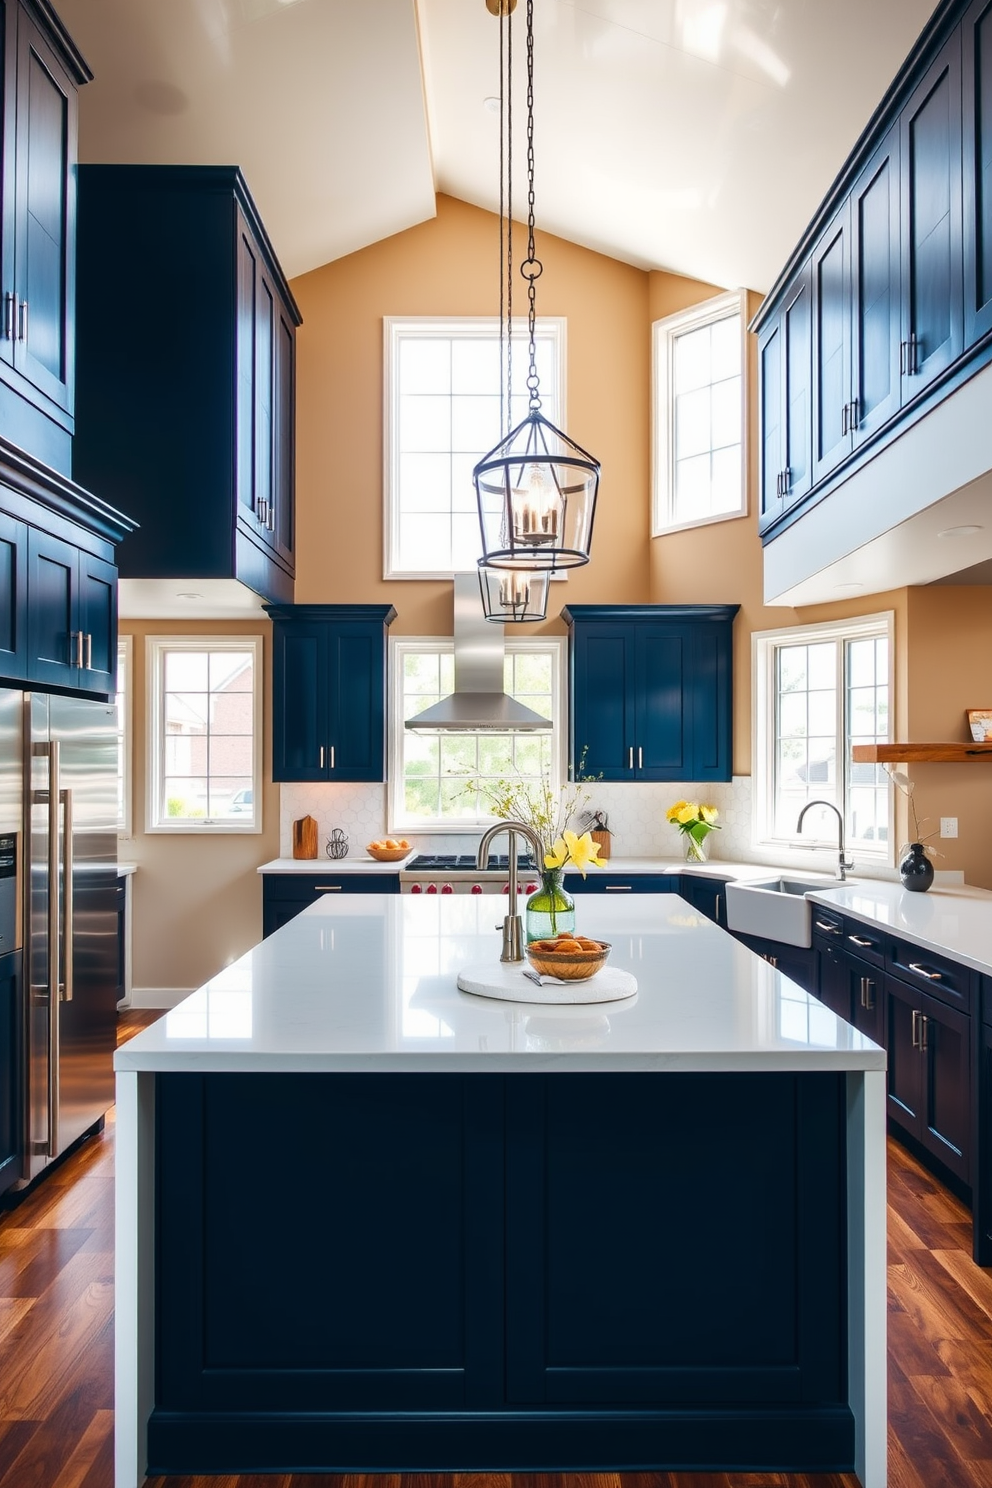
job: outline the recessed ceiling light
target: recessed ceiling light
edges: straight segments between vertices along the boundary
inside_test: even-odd
[[[500,111],[500,101],[499,97],[489,96],[483,99],[483,107],[492,114],[498,114]]]
[[[852,592],[861,591],[864,587],[863,583],[850,581],[836,584],[834,587],[836,592]]]
[[[203,597],[201,593],[190,591],[177,591],[177,597],[179,598],[192,601],[200,599]]]
[[[942,538],[953,538],[971,536],[985,529],[980,525],[972,525],[966,524],[948,528],[939,532],[938,536]]]

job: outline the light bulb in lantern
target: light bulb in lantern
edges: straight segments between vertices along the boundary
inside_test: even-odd
[[[543,466],[531,463],[524,472],[524,485],[512,489],[512,503],[515,541],[529,546],[556,545],[558,537],[558,495],[556,487],[548,479]]]
[[[499,578],[499,603],[503,608],[515,610],[528,605],[530,600],[530,580],[527,574],[513,571],[508,571]]]

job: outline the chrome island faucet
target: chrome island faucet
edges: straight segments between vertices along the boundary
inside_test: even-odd
[[[485,831],[480,842],[477,855],[477,868],[481,871],[487,867],[491,842],[501,833],[506,831],[508,835],[509,887],[509,911],[502,924],[495,927],[502,930],[503,939],[500,959],[501,963],[518,963],[524,961],[522,920],[517,910],[517,850],[516,839],[518,835],[524,837],[530,845],[535,857],[535,865],[538,872],[543,870],[544,848],[534,829],[524,823],[513,821],[499,821]]]
[[[822,800],[814,800],[806,803],[801,810],[798,819],[796,829],[797,833],[801,832],[804,818],[808,810],[815,806],[823,806],[834,812],[838,820],[838,861],[836,876],[840,882],[846,882],[846,871],[854,866],[853,860],[847,859],[845,853],[845,828],[843,814],[833,803]]]

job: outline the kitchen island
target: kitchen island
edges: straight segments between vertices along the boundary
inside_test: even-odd
[[[117,1488],[137,1488],[146,1473],[658,1469],[805,1471],[855,1470],[866,1488],[885,1484],[884,1052],[674,895],[582,904],[582,928],[613,943],[612,962],[637,976],[637,996],[613,1004],[564,1007],[489,1001],[456,990],[457,969],[500,954],[492,898],[348,895],[315,904],[118,1051]]]

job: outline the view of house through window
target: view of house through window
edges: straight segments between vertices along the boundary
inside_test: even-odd
[[[852,763],[852,745],[890,739],[890,638],[884,617],[830,627],[758,637],[759,668],[766,695],[758,704],[758,760],[768,759],[769,776],[758,796],[764,803],[764,836],[769,840],[795,839],[799,812],[808,801],[824,799],[844,811],[847,845],[869,852],[890,853],[890,784],[882,766]],[[803,837],[833,841],[837,832],[832,813],[811,811],[804,822]]]
[[[473,569],[480,552],[480,530],[472,473],[474,466],[501,438],[501,388],[506,382],[501,368],[497,319],[386,319],[385,398],[387,433],[385,576],[444,576]],[[543,318],[538,321],[536,346],[543,414],[557,423],[562,411],[564,321]],[[515,330],[512,343],[510,428],[527,416],[527,343],[523,329]]]
[[[205,828],[228,831],[261,829],[258,808],[258,711],[257,694],[261,639],[239,637],[229,640],[149,638],[152,715],[149,729],[153,794],[149,807],[150,830]]]
[[[538,783],[548,778],[556,790],[560,782],[560,761],[551,733],[498,734],[485,731],[474,734],[438,733],[422,734],[404,729],[403,722],[452,692],[454,684],[454,661],[451,641],[432,644],[411,641],[393,643],[394,717],[401,721],[394,731],[394,767],[391,773],[390,823],[393,830],[451,826],[473,826],[492,818],[477,786],[480,782],[507,778]],[[559,715],[560,653],[556,643],[507,643],[504,684],[507,693],[552,721]]]
[[[729,294],[655,323],[655,504],[654,527],[656,532],[741,515],[745,511],[743,388],[743,326],[741,296]]]

